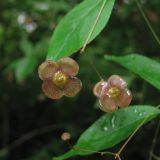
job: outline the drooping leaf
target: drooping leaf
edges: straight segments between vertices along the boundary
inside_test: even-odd
[[[92,154],[92,152],[86,152],[81,150],[90,150],[97,151],[110,148],[117,144],[126,138],[133,133],[133,132],[145,119],[145,123],[154,118],[160,114],[160,110],[154,107],[150,106],[132,106],[127,108],[118,110],[117,112],[106,114],[104,115],[100,118],[94,123],[82,134],[77,142],[74,147],[78,149],[73,149],[61,156],[53,158],[53,160],[62,160],[78,155],[83,155]]]
[[[106,55],[105,58],[107,60],[115,62],[121,65],[129,70],[130,70],[137,74],[142,78],[158,89],[160,89],[160,63],[159,63],[156,61],[141,55],[136,54],[132,54],[130,55],[118,57],[114,56],[110,56]]]
[[[98,21],[95,27],[95,29],[89,41],[89,42],[93,40],[101,31],[104,27],[108,21],[112,11],[115,0],[99,0],[95,1],[91,0],[84,0],[83,2],[78,5],[65,16],[59,24],[53,34],[51,39],[47,57],[47,59],[56,60],[57,60],[65,56],[68,56],[74,53],[80,49],[84,44],[91,30],[92,26],[93,26],[100,11],[104,2],[106,2]]]

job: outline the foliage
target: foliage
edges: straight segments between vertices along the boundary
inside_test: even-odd
[[[89,42],[95,38],[100,32],[104,27],[108,20],[111,14],[112,9],[114,4],[114,0],[109,0],[107,1],[101,0],[93,2],[92,0],[85,0],[76,7],[60,22],[55,31],[51,39],[51,40],[48,52],[47,59],[49,59],[56,60],[65,56],[68,56],[72,54],[81,48],[84,44],[97,18],[97,15],[100,15],[95,27],[95,29],[89,40]],[[104,8],[103,6],[104,3]],[[98,12],[101,11],[100,13]]]
[[[139,105],[145,104],[155,106],[159,105],[159,100],[157,88],[159,89],[159,50],[159,48],[138,10],[135,1],[116,1],[113,9],[112,9],[114,1],[109,1],[106,5],[102,15],[101,19],[95,28],[94,33],[89,41],[93,40],[98,34],[100,34],[92,43],[88,45],[85,51],[81,56],[79,53],[72,55],[79,63],[80,67],[80,72],[79,76],[83,83],[83,89],[79,96],[72,99],[63,98],[62,100],[53,102],[45,98],[41,91],[41,83],[37,75],[37,67],[45,58],[49,47],[48,57],[52,59],[57,59],[67,55],[71,55],[80,49],[84,44],[92,25],[88,22],[93,22],[102,4],[97,5],[90,0],[78,5],[75,5],[82,1],[76,0],[60,0],[56,1],[48,0],[43,1],[39,0],[34,1],[30,0],[18,1],[14,0],[0,1],[1,10],[0,19],[0,56],[1,60],[0,69],[2,73],[0,87],[0,94],[1,98],[0,109],[0,132],[2,133],[0,139],[0,156],[4,159],[14,159],[18,160],[27,159],[50,159],[67,151],[69,146],[60,140],[60,136],[62,132],[67,131],[71,133],[72,137],[73,144],[82,132],[81,137],[78,141],[80,147],[92,149],[90,142],[83,144],[82,142],[86,134],[88,142],[92,137],[89,132],[92,127],[92,123],[96,121],[93,126],[99,122],[98,117],[103,114],[98,108],[98,104],[91,92],[94,84],[98,81],[98,77],[90,65],[90,61],[94,63],[101,75],[105,78],[114,73],[123,76],[128,82],[134,96],[132,104]],[[127,149],[126,155],[128,159],[134,159],[135,155],[141,157],[135,159],[145,159],[149,151],[154,131],[154,127],[156,120],[144,127],[134,140],[134,143],[130,145]],[[93,8],[91,15],[77,19],[78,28],[81,32],[75,31],[81,34],[80,41],[75,41],[74,33],[65,43],[64,38],[70,31],[69,18],[73,24],[76,19],[70,19],[71,13],[76,15],[77,9],[73,9],[62,21],[62,17],[67,13],[75,6],[78,8],[85,6],[81,11],[86,12],[88,8]],[[159,8],[160,2],[156,0],[152,1],[147,0],[142,3],[145,12],[158,34],[159,32],[159,23],[158,19],[160,13]],[[132,119],[133,125],[128,125],[130,130],[121,137],[115,136],[113,143],[109,145],[102,145],[104,130],[99,130],[101,126],[97,125],[95,130],[103,132],[99,134],[101,141],[100,145],[97,144],[98,148],[92,148],[98,150],[109,148],[119,142],[133,131],[140,122],[138,122],[134,125],[134,113],[127,117]],[[135,108],[130,106],[127,110],[120,110],[114,114],[120,113],[118,117],[123,116],[123,113],[129,112]],[[140,55],[135,55],[137,61],[130,61],[130,53],[143,53]],[[85,159],[105,159],[107,158],[93,156],[86,155]],[[56,55],[59,48],[63,42],[66,47]],[[49,45],[51,33],[57,27]],[[113,61],[125,67],[126,69],[122,68],[118,65],[108,61]],[[62,37],[55,37],[62,33],[62,29],[64,31]],[[111,118],[112,115],[104,115],[107,119]],[[158,148],[154,151],[158,154],[160,152]],[[149,108],[150,112],[156,108]],[[138,117],[140,121],[144,118]],[[89,127],[84,133],[82,131]],[[147,107],[142,107],[143,111]],[[91,4],[86,7],[87,3]],[[159,141],[156,142],[158,147]],[[96,5],[94,10],[93,5]],[[56,39],[57,44],[54,44]],[[104,27],[107,22],[107,26]],[[80,157],[75,159],[81,159]],[[111,129],[108,134],[112,131]]]
[[[72,10],[61,22],[57,27],[51,39],[49,50],[47,57],[47,59],[51,59],[56,60],[72,54],[76,51],[82,47],[82,51],[86,46],[97,34],[97,29],[98,31],[103,28],[105,20],[104,16],[108,16],[107,21],[110,16],[110,12],[112,11],[114,0],[107,1],[103,0],[100,6],[99,5],[101,1],[97,1],[97,3],[92,4],[92,1],[86,0]],[[109,148],[113,146],[122,140],[130,135],[140,124],[141,122],[135,119],[138,117],[133,115],[133,108],[131,113],[130,108],[128,110],[125,110],[125,115],[123,115],[123,112],[119,112],[117,111],[115,115],[107,115],[105,119],[103,116],[100,120],[98,120],[85,132],[82,134],[74,148],[86,148],[89,150],[97,151]],[[160,64],[143,56],[135,55],[130,55],[123,57],[119,58],[112,56],[105,56],[106,59],[115,61],[116,62],[138,74],[143,78],[159,89],[160,85],[159,86],[160,74],[159,72],[160,68]],[[116,133],[111,133],[111,135],[107,135],[105,131],[102,132],[102,125],[107,123],[107,127],[111,123],[110,120],[113,116],[117,118],[120,124],[115,126]],[[53,159],[66,159],[75,155],[84,155],[87,153],[72,149],[72,150],[63,155],[58,158]],[[131,122],[136,120],[139,122],[135,124]],[[122,129],[120,128],[124,128],[119,132],[117,134],[117,130]],[[145,107],[141,108],[145,111],[142,111],[146,113]],[[154,113],[159,113],[159,109]],[[113,131],[109,127],[109,132]],[[147,113],[152,115],[152,112]],[[128,115],[129,119],[125,116]],[[143,114],[142,112],[139,114]],[[125,117],[125,121],[123,121]],[[124,122],[123,124],[120,122]],[[150,75],[153,74],[153,76]]]
[[[120,64],[130,70],[137,74],[145,80],[154,86],[158,89],[160,89],[160,63],[148,58],[141,55],[136,54],[132,54],[127,56],[122,57],[106,56],[105,55],[106,60],[110,60],[114,62],[116,62]]]
[[[126,109],[121,109],[111,114],[106,114],[101,117],[94,123],[82,134],[74,147],[75,148],[80,148],[93,151],[99,151],[97,150],[107,149],[112,147],[116,144],[123,140],[131,134],[139,125],[143,120],[147,117],[146,121],[149,121],[160,113],[159,109],[155,109],[155,107],[147,106],[133,106]],[[77,149],[77,150],[72,149],[68,152],[60,157],[54,158],[56,160],[60,160],[69,158],[76,155],[83,155],[92,154],[92,152],[85,152]]]

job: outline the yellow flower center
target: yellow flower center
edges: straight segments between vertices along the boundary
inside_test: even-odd
[[[114,98],[119,96],[121,91],[120,90],[120,89],[116,87],[111,87],[108,91],[109,98],[110,97]]]
[[[63,73],[60,71],[59,71],[55,73],[52,79],[54,84],[59,87],[63,87],[67,82],[68,80],[68,76]]]

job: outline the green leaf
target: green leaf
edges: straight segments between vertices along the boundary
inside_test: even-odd
[[[19,82],[23,81],[28,75],[32,73],[35,68],[37,64],[37,59],[34,57],[24,57],[26,58],[22,58],[18,60],[14,63],[15,65],[15,72],[16,80]]]
[[[14,61],[7,66],[3,72],[3,73],[7,73],[11,71],[14,71],[15,73],[15,77],[18,82],[20,82],[26,79],[33,71],[36,68],[38,61],[37,57],[33,56],[27,56],[22,58],[21,58]]]
[[[132,54],[130,55],[118,57],[114,56],[110,56],[106,55],[105,58],[107,60],[115,62],[121,65],[129,70],[130,70],[137,74],[142,78],[158,89],[160,89],[160,63],[159,63],[156,61],[141,55],[136,54]]]
[[[24,55],[28,56],[32,55],[33,51],[33,47],[31,42],[26,39],[22,39],[22,41],[20,43],[20,47],[22,51],[24,54]]]
[[[110,148],[117,144],[126,138],[133,133],[133,132],[144,120],[147,116],[145,123],[154,118],[160,114],[160,110],[154,107],[150,106],[146,106],[142,105],[144,106],[132,106],[124,109],[120,109],[116,112],[107,114],[104,115],[100,118],[87,129],[80,137],[78,141],[75,146],[77,149],[73,149],[61,156],[53,158],[53,160],[62,160],[78,155],[83,155],[92,154],[92,152],[87,152],[79,150],[78,151],[78,148],[86,150],[92,150],[97,151]]]
[[[68,56],[74,53],[80,49],[84,44],[92,28],[104,2],[104,0],[95,0],[97,1],[90,0],[86,0],[84,1],[78,5],[65,16],[59,24],[53,34],[51,39],[47,57],[47,59],[56,60],[57,60],[63,57]],[[98,35],[105,26],[108,21],[112,11],[115,0],[107,0],[99,18],[99,19],[95,27],[95,29],[89,41],[90,42]]]

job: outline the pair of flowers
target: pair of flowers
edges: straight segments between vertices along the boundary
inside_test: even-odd
[[[42,89],[46,96],[52,99],[59,99],[63,96],[72,97],[76,95],[81,89],[82,88],[82,84],[80,80],[74,76],[78,75],[77,74],[79,70],[79,66],[76,61],[68,57],[65,57],[56,62],[49,60],[46,61],[41,64],[38,69],[38,73],[41,80],[43,80]],[[94,95],[99,98],[100,104],[100,109],[106,112],[113,112],[120,107],[127,107],[130,103],[132,99],[132,97],[131,93],[127,88],[127,83],[120,77],[116,75],[112,75],[107,81],[102,80],[95,85],[93,91]]]

